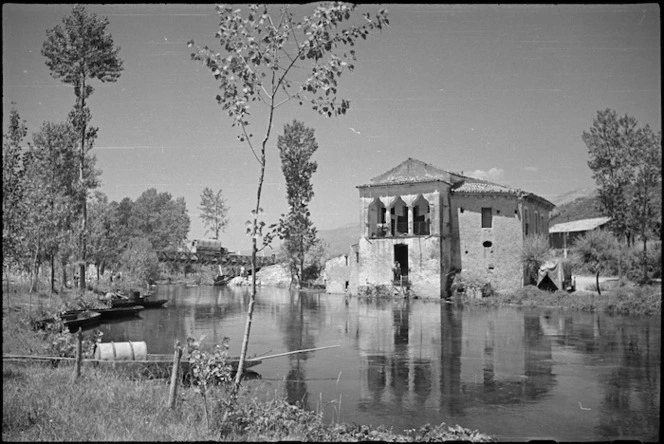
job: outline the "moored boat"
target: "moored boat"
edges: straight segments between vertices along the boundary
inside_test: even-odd
[[[77,332],[79,328],[86,329],[92,327],[100,323],[101,318],[101,314],[95,311],[87,310],[83,310],[79,313],[72,319],[65,320],[63,323],[68,328],[71,333]]]
[[[111,307],[114,308],[134,306],[138,304],[144,307],[145,309],[162,307],[167,301],[167,299],[157,299],[153,300],[146,297],[145,298],[141,298],[137,301],[131,301],[127,300],[115,299],[111,300]]]
[[[133,305],[125,307],[94,309],[94,311],[100,314],[100,320],[116,319],[124,317],[135,316],[145,308],[141,305]],[[66,321],[76,319],[80,314],[87,310],[68,310],[60,314],[60,318]]]

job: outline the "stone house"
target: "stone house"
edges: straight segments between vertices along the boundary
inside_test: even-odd
[[[348,255],[326,264],[327,292],[347,291],[355,295],[363,286],[392,285],[403,277],[414,293],[422,297],[438,298],[447,296],[454,275],[460,271],[491,283],[497,291],[515,290],[523,285],[524,273],[520,258],[524,238],[529,234],[542,233],[548,235],[549,213],[554,207],[552,203],[534,194],[494,183],[443,170],[415,159],[409,158],[394,168],[357,187],[360,195],[360,237],[357,244],[351,246]],[[393,269],[396,261],[400,267],[397,274]]]

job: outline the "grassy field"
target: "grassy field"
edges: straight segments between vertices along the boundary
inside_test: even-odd
[[[243,387],[236,398],[230,396],[227,386],[219,385],[209,387],[204,398],[194,386],[180,386],[174,410],[168,408],[169,384],[167,380],[137,378],[111,368],[97,368],[89,364],[83,365],[80,378],[73,380],[74,369],[70,363],[60,363],[56,368],[50,363],[28,364],[3,360],[3,441],[282,441],[286,440],[328,442],[383,441],[395,442],[452,441],[491,442],[492,438],[478,432],[444,424],[423,426],[419,429],[401,433],[385,428],[323,422],[322,415],[293,406],[276,396],[272,399],[258,399]],[[52,295],[44,293],[31,295],[24,292],[3,294],[3,354],[73,356],[74,335],[62,330],[58,323],[45,330],[33,328],[35,320],[55,315],[63,308],[97,304],[96,295],[89,293],[82,297],[71,294]],[[83,347],[89,356],[94,337],[87,332]]]

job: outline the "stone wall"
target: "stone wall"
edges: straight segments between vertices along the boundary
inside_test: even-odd
[[[408,246],[408,275],[413,293],[420,297],[435,298],[441,298],[441,258],[440,237],[436,236],[428,237],[402,237],[375,239],[368,240],[364,238],[360,239],[359,247],[358,286],[377,285],[391,286],[394,278],[392,267],[395,261],[394,247],[398,244]]]
[[[350,283],[350,268],[348,262],[349,259],[348,255],[342,255],[329,259],[325,264],[325,273],[326,293],[344,293],[349,285]]]
[[[487,195],[456,195],[451,198],[452,233],[453,241],[452,261],[455,268],[491,283],[494,289],[502,292],[521,288],[523,280],[523,268],[520,262],[523,243],[522,225],[518,200],[516,196]],[[482,228],[482,207],[492,208],[491,228]]]

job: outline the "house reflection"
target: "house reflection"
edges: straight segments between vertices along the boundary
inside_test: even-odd
[[[360,336],[360,350],[364,351],[365,369],[361,382],[368,395],[360,400],[359,408],[387,410],[396,415],[399,411],[436,407],[443,416],[462,416],[468,408],[488,404],[513,404],[539,399],[556,384],[552,369],[551,340],[543,333],[538,315],[516,312],[476,312],[454,309],[446,304],[437,305],[435,312],[429,305],[418,305],[424,309],[413,311],[407,303],[395,303],[391,310],[374,310],[372,314],[358,320],[360,327],[366,334]]]

